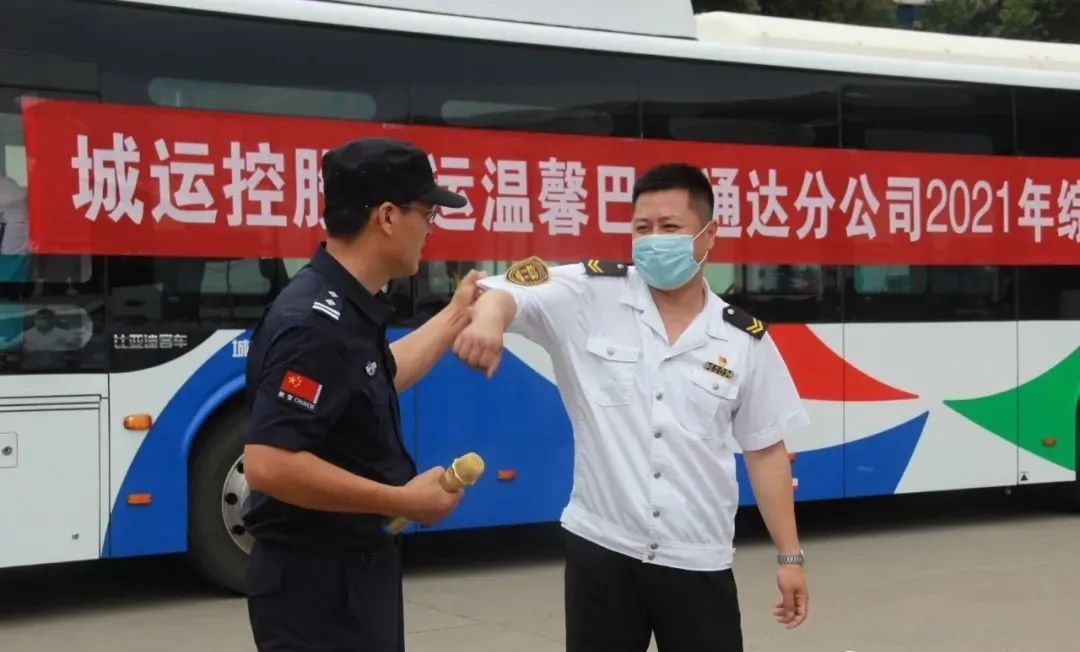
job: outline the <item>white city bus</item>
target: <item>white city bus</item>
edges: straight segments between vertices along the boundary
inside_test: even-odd
[[[628,256],[628,190],[636,172],[661,159],[694,160],[714,179],[721,235],[707,268],[710,288],[764,320],[792,370],[813,422],[790,439],[798,501],[1060,482],[1076,496],[1080,347],[1080,77],[1077,47],[939,37],[717,14],[693,17],[688,2],[460,3],[290,0],[6,0],[0,17],[0,566],[184,552],[210,580],[238,590],[250,539],[243,527],[243,367],[251,328],[318,239],[317,153],[355,134],[396,133],[430,149],[440,179],[471,197],[464,212],[440,214],[421,272],[385,288],[396,308],[394,336],[414,328],[446,303],[461,272],[476,265],[494,273],[533,252],[555,263]],[[489,382],[449,357],[400,399],[405,444],[421,467],[444,463],[467,449],[482,452],[491,469],[443,529],[555,521],[571,490],[572,438],[547,359],[534,345],[509,336],[502,370]]]

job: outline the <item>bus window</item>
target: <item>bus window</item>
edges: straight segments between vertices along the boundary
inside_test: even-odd
[[[1015,319],[1015,273],[1012,267],[975,265],[969,266],[934,266],[874,265],[853,267],[847,284],[848,294],[844,304],[845,320],[852,322],[988,321]]]
[[[156,105],[254,113],[297,115],[316,117],[370,120],[376,116],[375,98],[366,93],[266,85],[243,84],[172,78],[155,78],[150,81],[148,91],[150,99]]]
[[[98,19],[125,38],[101,41],[102,93],[104,101],[199,109],[343,119],[403,122],[407,119],[408,83],[418,67],[430,65],[428,57],[410,56],[416,47],[413,37],[311,25],[167,11],[150,8],[101,6]],[[145,52],[183,52],[178,57],[147,57],[137,54]],[[399,55],[386,57],[388,51]]]
[[[287,282],[288,278],[282,261],[271,259],[227,259],[114,257],[109,260],[110,286],[110,312],[112,323],[119,328],[152,326],[158,328],[207,331],[225,328],[247,328],[257,322],[266,306]]]
[[[727,282],[726,287],[715,286],[707,265],[706,275],[713,290],[718,292],[727,302],[752,312],[755,316],[768,322],[779,323],[810,323],[837,322],[840,318],[840,308],[838,274],[837,267],[808,264],[749,264],[743,265],[718,266],[731,268],[721,278]]]
[[[102,278],[99,259],[84,255],[37,255],[29,252],[29,223],[33,216],[29,214],[25,152],[19,99],[30,92],[0,88],[0,200],[0,371],[7,373],[29,373],[104,370]]]
[[[1032,266],[1019,268],[1020,299],[1019,304],[1019,318],[1023,320],[1080,320],[1080,266]]]
[[[1080,111],[1080,92],[1021,88],[1016,91],[1018,142],[1018,153],[1022,155],[1039,156],[1074,157],[1080,155],[1080,133],[1075,124],[1075,117]],[[1080,266],[1025,266],[1019,268],[1019,318],[1023,320],[1080,320]],[[1052,189],[1054,199],[1060,198],[1061,186]]]
[[[607,112],[585,108],[552,109],[552,107],[524,105],[499,102],[485,102],[461,100],[448,100],[442,107],[441,118],[445,125],[459,127],[481,127],[491,129],[524,130],[538,130],[567,133],[610,134],[615,130],[614,118]]]
[[[411,84],[413,102],[412,119],[416,124],[441,125],[606,136],[639,136],[639,126],[633,66],[620,56],[582,51],[558,51],[537,47],[463,41],[429,41],[422,46],[423,57],[440,65],[421,68]],[[573,70],[571,84],[567,70]]]
[[[835,147],[839,142],[837,96],[840,85],[839,77],[821,73],[722,64],[659,60],[648,60],[639,64],[645,138],[776,145]]]
[[[1014,150],[1014,136],[1011,94],[1009,90],[970,85],[958,86],[943,83],[872,80],[866,79],[845,84],[842,95],[842,146],[868,149],[977,154],[1011,154]]]
[[[1018,154],[1032,156],[1075,157],[1080,155],[1080,131],[1076,126],[1076,117],[1080,112],[1080,91],[1048,90],[1021,88],[1016,90],[1016,109]]]

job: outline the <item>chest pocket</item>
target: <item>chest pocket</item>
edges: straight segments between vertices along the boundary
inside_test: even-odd
[[[354,357],[359,361],[357,367],[353,369],[350,375],[350,382],[352,398],[348,411],[355,426],[375,441],[382,442],[394,431],[393,414],[390,403],[391,391],[390,380],[379,356],[365,353]]]
[[[641,353],[640,347],[621,344],[601,336],[592,336],[587,339],[586,346],[587,372],[582,379],[585,393],[598,404],[604,406],[617,406],[629,404],[632,398],[634,379]]]
[[[730,419],[738,396],[739,386],[736,381],[698,367],[691,372],[688,390],[684,397],[686,401],[683,422],[688,431],[703,438],[715,437],[724,430],[722,424]]]

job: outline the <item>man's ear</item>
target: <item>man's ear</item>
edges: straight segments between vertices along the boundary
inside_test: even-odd
[[[391,202],[384,202],[375,208],[371,218],[381,230],[387,233],[393,228],[393,222],[395,221],[394,206]]]

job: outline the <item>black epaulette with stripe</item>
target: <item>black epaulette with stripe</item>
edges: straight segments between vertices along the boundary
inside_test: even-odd
[[[723,317],[725,321],[746,332],[756,339],[761,339],[767,330],[768,325],[744,310],[740,308],[729,305],[723,309]]]
[[[330,289],[325,289],[313,303],[312,310],[334,321],[339,321],[341,317],[341,306],[342,302],[338,293]]]
[[[582,261],[587,275],[592,276],[625,277],[627,274],[627,265],[623,263],[593,259]]]

